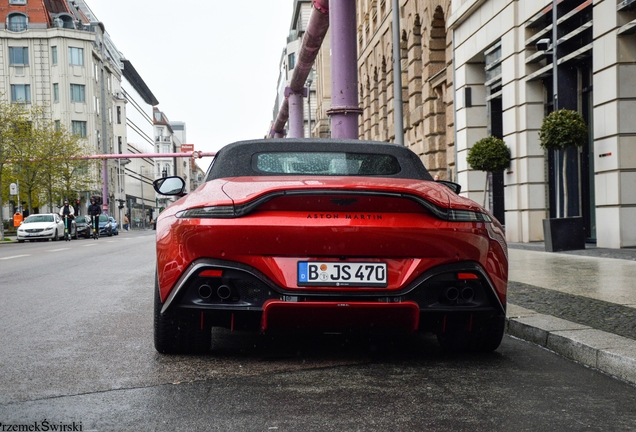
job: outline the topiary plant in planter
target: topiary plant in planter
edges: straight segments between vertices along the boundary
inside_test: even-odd
[[[489,136],[476,142],[468,152],[467,161],[474,170],[484,171],[488,173],[484,190],[484,207],[486,200],[486,193],[489,189],[488,186],[492,173],[498,173],[503,171],[510,166],[511,155],[510,150],[503,140],[494,136]]]
[[[543,149],[557,151],[562,150],[566,151],[571,147],[581,147],[588,141],[588,130],[584,120],[579,112],[571,110],[562,109],[554,111],[544,118],[539,134],[540,144]],[[562,161],[564,207],[565,217],[568,217],[568,194],[565,157]]]
[[[581,114],[572,110],[562,109],[554,111],[544,118],[539,134],[541,147],[549,151],[559,151],[563,150],[564,154],[561,164],[563,183],[562,187],[563,195],[564,218],[550,219],[544,220],[544,233],[546,244],[546,250],[553,251],[580,249],[585,249],[585,235],[583,227],[583,221],[581,217],[568,218],[568,197],[566,156],[569,148],[575,148],[583,146],[588,141],[588,129]],[[557,209],[557,214],[560,215],[560,209]]]

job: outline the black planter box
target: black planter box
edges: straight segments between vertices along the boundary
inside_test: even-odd
[[[585,249],[585,233],[583,219],[582,217],[570,217],[566,218],[543,219],[543,223],[545,243],[545,250],[551,252]]]

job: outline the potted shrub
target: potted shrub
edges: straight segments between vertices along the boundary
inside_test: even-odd
[[[491,195],[488,192],[492,189],[488,186],[492,183],[492,173],[500,173],[510,166],[511,155],[510,150],[503,140],[494,136],[489,136],[476,142],[468,152],[467,161],[473,169],[486,172],[487,173],[486,184],[484,188],[484,207],[486,207],[486,197]]]
[[[564,217],[560,217],[543,220],[545,244],[547,251],[557,251],[581,249],[585,249],[585,236],[583,220],[581,216],[569,217],[568,208],[567,167],[566,158],[568,154],[568,149],[581,147],[588,141],[588,129],[582,116],[577,111],[562,109],[553,112],[544,118],[539,134],[540,144],[545,150],[558,152],[563,151],[563,157],[561,161]],[[560,216],[560,208],[556,212]]]

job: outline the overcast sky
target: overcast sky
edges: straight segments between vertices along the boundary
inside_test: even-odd
[[[85,0],[93,12],[104,25],[117,47],[134,66],[158,100],[160,108],[170,120],[186,122],[188,143],[194,144],[196,150],[214,151],[231,142],[244,139],[261,138],[267,133],[272,116],[281,55],[290,26],[293,0]]]

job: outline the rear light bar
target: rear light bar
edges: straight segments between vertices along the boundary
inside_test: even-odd
[[[440,219],[453,222],[492,222],[491,217],[487,214],[479,211],[450,209],[437,206],[422,198],[407,194],[384,192],[374,192],[339,190],[313,190],[307,191],[291,190],[293,191],[276,192],[260,197],[248,203],[240,205],[226,205],[202,207],[185,210],[177,213],[175,217],[182,218],[210,218],[214,219],[225,218],[235,218],[247,215],[262,204],[276,197],[283,196],[302,196],[338,194],[373,196],[392,197],[413,200],[431,212],[432,214]]]

